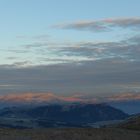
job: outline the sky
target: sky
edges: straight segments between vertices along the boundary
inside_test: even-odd
[[[27,98],[26,94],[31,92],[30,97],[38,93],[44,94],[51,93],[55,96],[68,96],[73,99],[73,95],[88,98],[94,97],[95,100],[102,99],[112,100],[120,99],[118,100],[140,99],[140,26],[140,0],[58,0],[0,0],[0,71],[0,94],[6,98],[9,98],[5,95],[21,94],[23,98]]]

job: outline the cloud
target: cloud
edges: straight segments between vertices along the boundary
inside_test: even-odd
[[[93,42],[82,42],[84,43],[80,43],[74,44],[75,45],[68,47],[70,46],[59,48],[58,47],[58,52],[61,54],[69,56],[80,56],[89,58],[93,58],[93,60],[95,60],[106,56],[106,57],[108,56],[109,58],[109,51],[112,47],[116,46],[117,47],[119,43],[113,42],[101,42],[97,43]]]
[[[11,53],[19,54],[23,54],[28,53],[28,50],[22,49],[23,50],[19,49],[7,49],[9,50],[4,50]]]
[[[0,95],[0,103],[4,103],[23,104],[44,104],[48,103],[52,104],[57,103],[102,103],[107,102],[105,103],[116,102],[114,103],[118,102],[135,101],[140,101],[140,94],[130,93],[125,93],[113,96],[110,96],[105,98],[88,96],[87,97],[83,94],[84,95],[80,95],[64,96],[56,95],[52,93],[24,93],[20,94],[16,94]]]
[[[64,56],[64,55],[69,57],[74,56],[87,58],[94,61],[101,59],[114,58],[122,59],[130,61],[139,61],[140,59],[139,55],[140,51],[140,41],[139,35],[118,41],[106,42],[84,42],[76,43],[72,45],[64,47],[61,47],[57,48],[57,53],[62,56]]]
[[[136,84],[139,85],[140,81],[140,61],[127,61],[122,59],[114,58],[106,59],[92,61],[81,61],[78,63],[73,62],[71,63],[65,63],[49,65],[41,65],[26,67],[18,67],[14,65],[0,65],[0,85],[16,85],[11,87],[0,88],[0,94],[13,93],[38,92],[49,92],[58,94],[63,95],[70,95],[76,93],[81,93],[98,96],[109,95],[117,93],[126,92],[135,92],[135,91],[139,92],[140,90]]]
[[[48,48],[40,46],[35,49],[33,54],[27,55],[27,57],[16,60],[11,60],[13,63],[10,65],[0,65],[0,85],[16,85],[12,86],[4,87],[0,88],[0,94],[10,93],[41,92],[50,92],[58,94],[70,95],[77,92],[82,93],[86,93],[90,95],[99,95],[97,96],[109,95],[117,93],[128,92],[139,92],[140,88],[132,83],[139,85],[140,81],[140,43],[139,34],[130,38],[118,41],[106,42],[80,42],[66,43],[60,44],[50,44],[54,46]],[[26,47],[25,50],[29,50]]]
[[[27,49],[38,48],[40,48],[48,46],[48,44],[49,43],[45,42],[40,41],[42,42],[37,42],[25,45],[23,47]]]
[[[37,40],[47,41],[48,40],[50,36],[46,34],[43,34],[39,35],[31,36],[23,35],[19,35],[15,37],[18,39],[22,39],[26,40],[30,39]]]
[[[138,17],[131,17],[129,18],[114,18],[113,20],[113,18],[101,20],[85,21],[81,21],[70,23],[62,24],[53,26],[56,28],[65,29],[71,29],[87,31],[98,32],[102,32],[109,31],[113,30],[114,27],[125,28],[123,29],[128,28],[135,30],[136,29],[140,29],[140,18]]]
[[[5,59],[12,60],[16,60],[20,58],[18,57],[10,56],[12,57],[8,57]]]
[[[30,61],[22,61],[18,62],[12,63],[14,64],[12,65],[18,68],[19,66],[19,68],[23,67],[27,67],[32,65],[32,62]]]
[[[23,45],[19,48],[15,49],[5,50],[5,55],[9,55],[5,58],[7,60],[8,64],[17,63],[15,58],[17,58],[19,63],[27,62],[30,58],[31,63],[28,63],[28,66],[37,65],[46,65],[62,63],[74,63],[72,62],[78,63],[81,61],[97,61],[97,60],[114,58],[123,59],[123,61],[139,61],[140,59],[140,42],[140,38],[138,33],[137,35],[127,38],[121,39],[123,40],[111,41],[97,41],[99,42],[91,41],[71,42],[58,42],[60,43],[54,42],[45,42],[39,41],[41,42],[35,42]],[[22,54],[24,55],[19,55]]]
[[[140,93],[135,94],[137,93],[123,93],[125,94],[121,94],[113,96],[108,98],[109,101],[125,101],[138,100],[140,101]]]
[[[0,95],[0,101],[3,102],[7,102],[11,103],[9,102],[18,103],[63,103],[68,102],[66,103],[71,102],[69,103],[74,102],[84,102],[84,100],[79,98],[80,97],[70,96],[58,96],[54,94],[50,93],[24,93],[20,94],[12,94],[4,95]]]

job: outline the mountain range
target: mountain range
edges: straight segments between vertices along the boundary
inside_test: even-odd
[[[36,127],[75,127],[92,126],[89,124],[92,124],[96,122],[105,121],[118,120],[122,120],[126,119],[129,115],[120,110],[110,106],[106,104],[82,104],[79,103],[75,104],[60,104],[46,105],[34,107],[25,106],[23,107],[18,107],[4,108],[0,110],[0,119],[1,117],[0,125],[3,126],[11,125],[11,124],[15,126],[22,126],[27,127],[25,126]],[[7,123],[5,125],[4,121],[5,122]]]

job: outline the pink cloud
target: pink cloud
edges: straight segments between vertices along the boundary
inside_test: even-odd
[[[140,27],[140,18],[138,17],[128,17],[130,18],[125,17],[123,18],[114,18],[98,20],[91,20],[79,21],[70,23],[66,23],[53,26],[56,28],[65,29],[85,30],[86,30],[94,32],[98,32],[111,31],[112,27],[116,27],[127,28],[136,29]]]
[[[74,102],[91,103],[99,103],[103,102],[122,101],[136,100],[140,100],[140,94],[130,93],[126,93],[120,94],[113,96],[103,98],[87,96],[83,95],[76,94],[71,96],[59,96],[52,93],[24,93],[20,94],[16,94],[0,95],[0,102],[5,102],[22,103],[61,103],[65,102],[70,103]]]
[[[12,94],[4,95],[0,95],[0,101],[4,101],[15,102],[60,102],[58,101],[65,102],[80,102],[84,100],[77,97],[72,96],[68,97],[62,96],[58,96],[54,94],[50,93],[23,93],[21,94]]]

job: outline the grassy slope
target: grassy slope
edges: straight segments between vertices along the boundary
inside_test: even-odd
[[[125,122],[119,125],[118,127],[121,128],[127,129],[140,131],[140,116],[136,116],[138,117],[133,117],[127,120],[127,122]]]
[[[102,129],[85,128],[81,129],[75,128],[70,128],[68,129],[51,129],[33,130],[25,130],[7,129],[0,129],[0,140],[126,140],[140,140],[140,132],[138,131],[134,131],[118,129],[106,129],[108,128]]]
[[[125,122],[119,125],[118,128],[102,128],[98,129],[92,128],[69,128],[61,129],[63,128],[47,129],[40,129],[42,130],[36,129],[22,129],[24,130],[18,129],[0,129],[0,140],[140,140],[140,117],[132,117]]]

